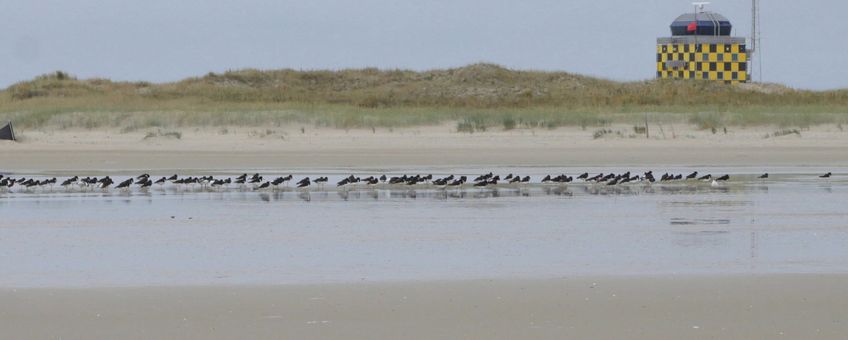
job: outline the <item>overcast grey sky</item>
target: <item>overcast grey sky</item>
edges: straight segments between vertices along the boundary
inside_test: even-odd
[[[641,80],[655,76],[655,38],[669,34],[669,25],[678,14],[693,10],[689,0],[597,0],[593,1],[537,0],[511,1],[483,0],[406,1],[396,0],[244,0],[238,1],[162,0],[109,1],[101,0],[0,0],[0,88],[60,68],[80,77],[102,77],[123,80],[169,81],[202,74],[242,68],[334,69],[356,67],[428,69],[459,66],[480,61],[492,62],[513,68],[568,71],[619,80]],[[762,0],[764,80],[802,88],[821,89],[848,87],[848,22],[845,18],[848,2],[832,0],[795,1]],[[734,23],[734,35],[750,35],[750,0],[714,0],[710,8],[727,16]]]

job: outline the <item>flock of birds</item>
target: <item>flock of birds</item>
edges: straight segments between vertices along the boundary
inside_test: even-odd
[[[101,178],[73,176],[58,183],[57,178],[41,179],[8,177],[0,174],[0,192],[7,192],[19,187],[25,192],[54,190],[57,186],[66,191],[76,190],[84,192],[94,190],[106,191],[112,188],[122,191],[130,191],[134,187],[145,191],[154,186],[161,187],[171,185],[179,189],[224,190],[228,189],[251,190],[276,190],[292,185],[299,190],[308,190],[313,187],[322,188],[329,182],[329,177],[303,178],[295,182],[294,175],[277,177],[272,179],[264,177],[258,173],[251,175],[243,174],[234,178],[216,178],[212,176],[190,177],[181,177],[177,175],[155,179],[146,173],[116,183],[109,175]],[[411,176],[407,175],[390,177],[385,175],[362,177],[351,175],[342,179],[335,184],[341,191],[353,187],[371,187],[379,185],[393,187],[411,187],[425,185],[438,188],[452,188],[471,187],[482,188],[501,185],[518,185],[531,183],[531,177],[509,174],[503,177],[490,172],[470,179],[466,176],[458,176],[452,175],[435,179],[432,174]],[[715,177],[710,174],[703,175],[696,171],[686,175],[665,173],[656,179],[652,170],[641,174],[625,173],[602,173],[595,175],[584,173],[575,177],[564,175],[548,175],[541,179],[540,184],[567,184],[577,181],[588,184],[613,186],[631,183],[642,183],[647,184],[683,181],[688,183],[707,182],[714,186],[730,180],[730,175]],[[757,177],[764,180],[769,178],[768,172]],[[833,174],[829,172],[819,178],[830,178]]]

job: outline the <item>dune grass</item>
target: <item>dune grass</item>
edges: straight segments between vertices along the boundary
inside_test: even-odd
[[[29,128],[118,128],[125,131],[154,127],[280,126],[290,124],[305,124],[346,129],[385,127],[400,127],[456,123],[458,131],[479,131],[487,129],[552,128],[563,126],[602,126],[614,123],[642,123],[647,115],[650,120],[690,123],[703,128],[733,125],[772,125],[788,127],[848,123],[848,90],[819,92],[795,90],[776,85],[727,85],[710,82],[661,80],[622,83],[561,72],[516,71],[489,64],[476,64],[460,68],[428,71],[362,69],[333,71],[243,70],[203,76],[171,83],[117,82],[101,79],[80,80],[61,71],[14,85],[0,92],[0,120],[13,120],[17,126]]]

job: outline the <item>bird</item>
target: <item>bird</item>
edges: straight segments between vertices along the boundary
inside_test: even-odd
[[[107,176],[95,182],[99,184],[98,185],[100,189],[105,189],[107,188],[115,182],[108,176]]]
[[[287,184],[286,185],[287,187],[289,180],[290,182],[293,178],[293,175],[289,174],[288,176],[282,177],[281,178],[283,183]]]
[[[831,174],[833,173],[829,172],[827,173],[818,177],[822,178],[829,178],[833,175]]]
[[[769,178],[769,174],[767,173],[765,173],[757,178],[762,179],[767,179]]]
[[[61,185],[63,187],[67,187],[71,185],[71,184],[75,184],[79,179],[78,175],[68,179],[62,182]]]
[[[492,172],[488,172],[490,173],[479,176],[472,181],[474,182],[486,181],[488,180],[494,176]]]
[[[303,188],[308,187],[311,183],[310,179],[308,176],[297,183],[297,188]]]
[[[719,177],[714,180],[721,182],[722,181],[727,181],[731,178],[730,177],[729,175],[726,175]]]
[[[698,172],[696,171],[692,173],[687,176],[686,179],[693,179],[697,178]]]
[[[713,177],[709,174],[706,175],[699,178],[698,179],[698,180],[705,181],[709,180]]]
[[[260,185],[259,186],[255,188],[255,190],[259,190],[267,188],[271,185],[271,182],[267,181],[266,181]]]
[[[210,185],[211,187],[215,188],[224,186],[230,183],[232,179],[228,178],[226,180],[216,179],[218,180],[213,180]]]
[[[134,183],[134,181],[131,177],[130,179],[128,179],[119,183],[116,187],[116,189],[129,189],[130,185]]]
[[[40,186],[41,184],[41,182],[37,180],[29,179],[29,180],[22,184],[23,185],[28,188],[31,188],[35,186]]]

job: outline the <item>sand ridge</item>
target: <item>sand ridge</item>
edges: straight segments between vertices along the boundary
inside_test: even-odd
[[[705,165],[748,166],[773,165],[802,166],[813,164],[823,166],[848,166],[848,134],[834,126],[821,126],[799,131],[800,135],[771,136],[780,128],[731,128],[727,133],[698,130],[688,126],[678,126],[662,135],[655,130],[651,139],[633,133],[633,127],[622,125],[604,128],[613,132],[595,139],[596,129],[573,128],[497,131],[470,134],[456,132],[452,125],[441,126],[395,129],[351,130],[304,128],[295,126],[272,129],[252,128],[181,129],[179,138],[164,135],[168,130],[129,132],[91,130],[23,131],[21,143],[0,143],[0,159],[11,160],[3,163],[3,171],[34,170],[38,171],[136,169],[152,170],[179,169],[214,169],[348,167],[481,166],[496,165],[535,166],[646,165],[656,164],[690,166]]]

